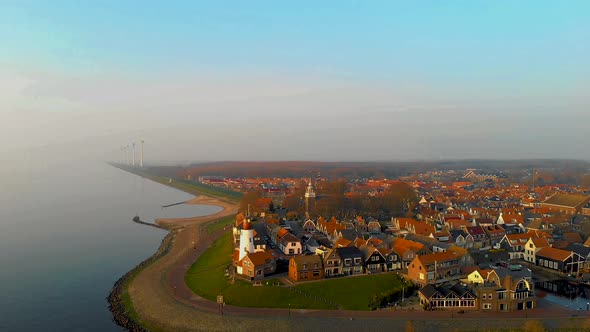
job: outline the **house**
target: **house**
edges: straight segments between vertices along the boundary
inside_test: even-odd
[[[287,233],[280,237],[279,243],[279,247],[282,252],[286,255],[298,255],[302,253],[302,247],[301,243],[297,237],[290,233]]]
[[[332,249],[324,255],[324,267],[325,271],[324,275],[327,277],[338,276],[342,274],[342,269],[341,267],[342,259],[338,251],[334,248]]]
[[[293,257],[289,261],[289,279],[295,282],[304,281],[315,280],[319,280],[324,278],[324,269],[322,260],[321,256],[317,255],[302,255]]]
[[[381,226],[379,222],[377,221],[370,221],[367,225],[367,231],[370,233],[380,233],[381,231]]]
[[[317,231],[317,227],[313,220],[309,219],[304,222],[303,227],[302,226],[303,231],[311,233],[312,232]]]
[[[568,274],[576,275],[580,271],[580,266],[584,264],[585,258],[575,252],[549,247],[544,247],[536,253],[536,265]]]
[[[387,262],[386,257],[376,247],[369,245],[364,245],[359,248],[360,252],[361,251],[365,269],[366,269],[367,273],[375,273],[387,271]]]
[[[276,255],[273,251],[269,251],[265,252],[261,252],[249,253],[241,260],[237,264],[242,276],[247,278],[251,280],[259,280],[270,274],[274,273],[276,270],[276,261],[278,257]]]
[[[409,218],[394,218],[393,221],[394,226],[399,230],[404,229],[413,234],[417,234],[421,235],[428,236],[436,232],[435,228],[431,225],[425,222],[422,222],[415,219]]]
[[[565,249],[566,250],[571,251],[583,257],[584,259],[584,263],[582,267],[582,268],[586,270],[590,270],[590,248],[578,243],[568,245]]]
[[[421,255],[429,253],[431,251],[424,244],[413,241],[408,240],[401,238],[397,238],[394,243],[392,249],[401,259],[401,268],[403,269],[407,268],[408,264],[414,259],[416,255]]]
[[[401,258],[394,250],[390,249],[377,248],[385,258],[386,262],[386,267],[387,271],[389,271],[398,270],[402,268],[402,263]]]
[[[451,236],[452,240],[457,246],[468,249],[473,248],[473,244],[474,240],[472,236],[463,230],[459,230],[450,230],[449,232]]]
[[[590,202],[590,195],[578,195],[562,193],[556,193],[542,202],[542,207],[546,208],[553,212],[555,212],[573,215],[574,214],[579,214],[582,212],[582,208],[588,203]]]
[[[473,272],[469,273],[467,277],[468,282],[472,283],[473,284],[482,284],[486,281],[488,274],[493,270],[491,269],[482,269],[476,268]]]
[[[490,240],[491,245],[495,245],[493,244],[499,243],[506,234],[505,229],[498,225],[490,225],[483,227],[483,228],[487,235],[487,236]]]
[[[358,248],[354,247],[339,247],[331,250],[324,259],[325,276],[329,277],[345,275],[354,275],[363,273],[363,263],[362,254]]]
[[[479,225],[475,226],[473,226],[463,227],[464,232],[465,231],[472,236],[473,240],[473,248],[476,249],[484,248],[490,246],[490,242],[488,237],[483,228]]]
[[[512,270],[505,268],[498,268],[490,271],[484,283],[475,287],[479,305],[478,309],[484,311],[513,311],[531,309],[537,306],[534,295],[534,289],[532,283],[532,273],[529,269],[517,270]]]
[[[354,247],[346,247],[342,248],[335,248],[341,258],[341,270],[343,275],[356,275],[364,273],[363,257],[361,252],[358,248]]]
[[[525,246],[528,241],[532,236],[531,233],[522,233],[520,234],[509,234],[505,235],[503,239],[500,242],[501,247],[507,251],[509,255],[509,259],[523,259],[525,251]]]
[[[436,310],[440,309],[447,310],[477,310],[477,302],[476,295],[473,291],[459,283],[456,283],[451,286],[436,286],[432,284],[427,284],[418,291],[420,302],[426,310]]]
[[[408,267],[408,278],[412,280],[415,284],[422,285],[429,283],[433,283],[446,281],[459,278],[460,270],[459,257],[456,252],[439,252],[430,254],[416,256],[412,261]]]
[[[308,237],[304,236],[302,239],[302,248],[307,252],[311,253],[315,253],[316,251],[320,246],[320,245],[317,240],[313,237]]]
[[[546,238],[542,237],[531,237],[525,245],[524,260],[531,263],[536,263],[536,253],[543,248],[550,246]]]

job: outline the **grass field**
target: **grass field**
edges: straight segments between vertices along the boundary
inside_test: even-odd
[[[332,279],[298,285],[293,287],[295,291],[283,286],[272,286],[272,281],[262,286],[254,286],[246,281],[237,280],[233,285],[225,275],[225,270],[230,266],[233,247],[231,241],[231,233],[227,232],[219,239],[191,266],[185,278],[187,285],[196,293],[210,300],[215,301],[218,294],[223,294],[225,302],[232,305],[250,307],[318,309],[334,309],[339,308],[353,310],[369,310],[369,301],[373,295],[388,290],[401,287],[401,281],[396,275],[390,274],[365,275],[356,277]]]
[[[206,226],[206,230],[208,234],[211,234],[222,229],[226,226],[231,226],[233,223],[235,219],[235,215],[231,215],[216,220],[207,224]]]
[[[242,198],[242,193],[233,191],[228,189],[220,188],[199,183],[180,179],[174,179],[171,183],[168,178],[152,174],[147,171],[113,164],[114,166],[148,179],[180,190],[195,195],[202,195],[214,197],[227,200],[233,202],[237,202]]]

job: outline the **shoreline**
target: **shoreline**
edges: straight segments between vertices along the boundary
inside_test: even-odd
[[[128,295],[136,315],[140,315],[137,311],[131,295],[129,289],[134,280],[148,267],[167,255],[173,247],[177,234],[182,231],[185,227],[196,227],[201,231],[201,226],[218,219],[233,214],[235,209],[237,213],[237,203],[233,203],[223,198],[217,198],[203,194],[194,197],[182,203],[192,205],[204,205],[219,206],[221,210],[212,214],[201,216],[182,218],[159,218],[154,221],[154,224],[145,223],[145,225],[152,226],[162,229],[168,230],[154,254],[142,261],[122,276],[114,283],[110,293],[106,299],[109,304],[108,308],[111,312],[113,321],[118,325],[129,331],[150,331],[141,323],[141,319],[132,316],[123,296]],[[116,167],[122,170],[155,182],[190,194],[195,196],[195,192],[189,191],[154,180],[149,177],[143,175],[121,167]]]
[[[522,330],[525,323],[529,321],[541,321],[548,328],[578,328],[590,323],[590,318],[585,312],[574,316],[572,312],[551,307],[539,308],[528,313],[528,318],[520,313],[503,314],[469,313],[460,319],[451,312],[426,313],[422,311],[383,311],[363,312],[340,310],[315,310],[274,308],[272,309],[225,306],[221,316],[217,304],[201,297],[190,290],[184,280],[187,270],[210,244],[222,234],[221,230],[210,235],[204,234],[204,225],[221,217],[237,212],[237,204],[216,200],[209,196],[198,196],[186,202],[188,204],[204,204],[222,206],[222,211],[206,216],[177,219],[160,219],[155,222],[169,230],[170,240],[166,245],[162,244],[156,253],[127,274],[114,286],[120,286],[116,297],[123,306],[124,312],[120,319],[125,325],[118,324],[131,331],[162,330],[186,331],[197,330],[215,330],[219,331],[236,330],[323,330],[339,326],[341,330],[373,329],[384,324],[394,328],[404,329],[408,323],[416,324],[416,330],[425,330],[478,329],[480,323],[486,324],[492,330],[500,328]],[[126,293],[131,301],[137,321],[130,317],[122,297]]]

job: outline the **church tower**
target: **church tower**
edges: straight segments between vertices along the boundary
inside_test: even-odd
[[[310,210],[312,210],[315,202],[316,195],[312,184],[312,181],[311,176],[305,193],[305,207],[306,213],[309,217]]]

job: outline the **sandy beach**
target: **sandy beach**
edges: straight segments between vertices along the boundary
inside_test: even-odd
[[[175,229],[181,227],[197,226],[210,221],[233,214],[237,213],[238,204],[232,203],[208,196],[197,196],[185,202],[185,204],[200,205],[209,205],[221,207],[222,210],[214,214],[204,216],[185,218],[162,218],[155,221],[157,224],[170,229]]]

